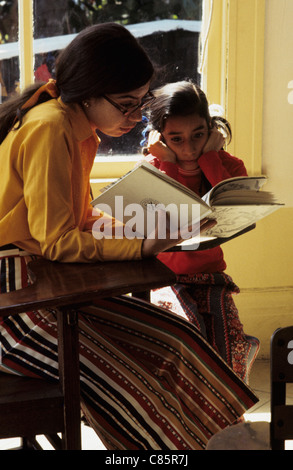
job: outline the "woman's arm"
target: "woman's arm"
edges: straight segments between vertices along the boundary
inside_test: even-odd
[[[26,131],[26,135],[20,147],[19,158],[21,165],[24,198],[27,211],[28,226],[31,236],[39,245],[41,254],[48,259],[66,262],[88,262],[112,260],[137,259],[141,257],[142,240],[114,239],[108,240],[104,238],[100,240],[95,239],[89,230],[83,231],[82,215],[83,209],[82,190],[80,198],[75,195],[72,188],[73,172],[73,153],[71,131],[58,123],[47,122],[34,123],[30,128],[23,126],[23,132]]]

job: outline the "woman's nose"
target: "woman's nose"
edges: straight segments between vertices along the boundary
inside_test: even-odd
[[[134,122],[141,122],[142,120],[142,111],[139,107],[138,109],[128,115],[128,120]]]

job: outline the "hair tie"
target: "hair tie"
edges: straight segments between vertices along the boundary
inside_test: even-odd
[[[49,94],[52,98],[57,98],[60,94],[58,88],[56,84],[56,80],[52,79],[48,79],[50,80],[45,84],[40,87],[21,107],[21,110],[25,109],[30,108],[36,105],[41,94],[45,92]]]
[[[142,147],[146,144],[149,131],[150,131],[150,126],[148,125],[149,121],[149,120],[146,116],[142,116],[142,122],[146,127],[143,129],[142,134],[143,138],[140,142],[140,146]]]

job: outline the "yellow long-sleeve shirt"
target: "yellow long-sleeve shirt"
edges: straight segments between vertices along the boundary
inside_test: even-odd
[[[99,144],[99,140],[93,131],[80,105],[65,105],[60,98],[50,100],[31,109],[25,116],[20,129],[11,131],[0,146],[0,165],[1,173],[0,196],[0,247],[11,242],[31,253],[43,256],[48,259],[66,262],[89,262],[96,261],[136,259],[141,257],[141,248],[142,240],[114,239],[95,239],[90,231],[94,220],[90,204],[89,189],[90,173]]]

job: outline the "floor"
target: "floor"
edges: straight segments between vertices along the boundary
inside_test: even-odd
[[[263,360],[259,360],[254,364],[250,378],[250,386],[259,398],[259,402],[245,414],[245,419],[248,421],[270,421],[270,378],[269,361]],[[92,429],[82,424],[82,450],[103,450],[104,447]],[[18,445],[19,441],[16,439],[10,439],[8,440],[0,440],[0,450],[4,450]],[[290,384],[292,388],[288,388],[287,397],[289,403],[293,405],[293,384]],[[286,441],[286,450],[293,450],[293,441]],[[44,445],[45,448],[50,449],[50,445],[48,445],[46,440],[40,437],[40,443]]]

